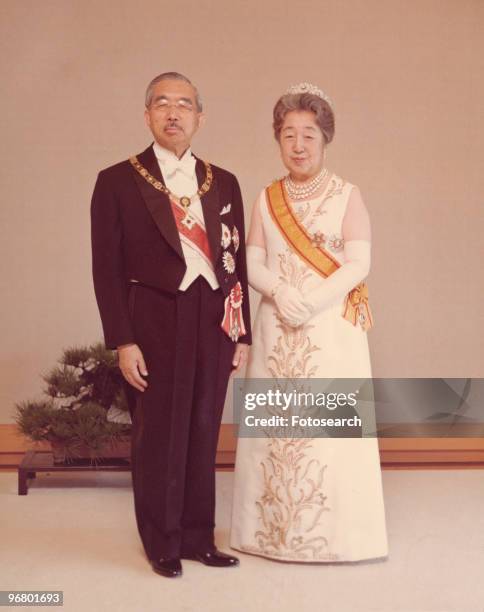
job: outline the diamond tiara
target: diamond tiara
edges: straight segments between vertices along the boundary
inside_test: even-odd
[[[334,111],[334,105],[331,99],[320,89],[316,86],[307,82],[303,82],[296,85],[291,85],[285,93],[288,94],[310,94],[315,95],[326,101]]]

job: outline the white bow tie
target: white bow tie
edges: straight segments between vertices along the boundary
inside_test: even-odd
[[[173,175],[176,171],[180,171],[189,177],[193,176],[196,160],[192,155],[186,155],[181,160],[173,158],[169,158],[162,160],[163,169],[169,176]]]

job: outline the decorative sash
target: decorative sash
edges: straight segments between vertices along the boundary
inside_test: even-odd
[[[298,256],[314,270],[322,276],[326,278],[338,269],[341,265],[333,256],[319,245],[315,245],[304,227],[295,216],[287,200],[282,179],[267,186],[266,191],[270,213],[285,240]],[[373,319],[368,300],[368,289],[365,283],[361,282],[353,289],[346,296],[342,314],[344,318],[356,326],[359,321],[363,330],[368,331],[373,325]]]
[[[186,223],[187,215],[185,208],[176,202],[170,199],[170,202],[178,231],[181,239],[206,259],[210,266],[213,266],[210,247],[207,234],[205,228],[193,214],[189,213],[190,223]]]

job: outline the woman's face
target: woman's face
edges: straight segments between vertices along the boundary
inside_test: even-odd
[[[323,166],[324,137],[317,123],[315,114],[310,111],[291,111],[285,115],[279,138],[279,143],[282,161],[290,173],[291,177],[301,181],[308,180],[320,172]]]

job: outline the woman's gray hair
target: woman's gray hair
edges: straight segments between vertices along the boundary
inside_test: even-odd
[[[275,106],[273,112],[273,126],[275,139],[279,141],[282,127],[285,117],[289,112],[296,111],[309,111],[314,113],[316,122],[322,133],[324,138],[325,144],[329,144],[333,139],[335,128],[335,120],[334,113],[329,103],[317,95],[306,93],[301,94],[286,94],[280,97]]]
[[[202,102],[199,94],[197,88],[193,84],[187,77],[180,73],[176,72],[165,72],[155,77],[149,84],[146,90],[145,97],[145,105],[148,109],[152,102],[153,92],[154,86],[158,83],[164,80],[178,80],[183,81],[189,84],[193,87],[195,94],[195,98],[198,112],[202,112]]]

